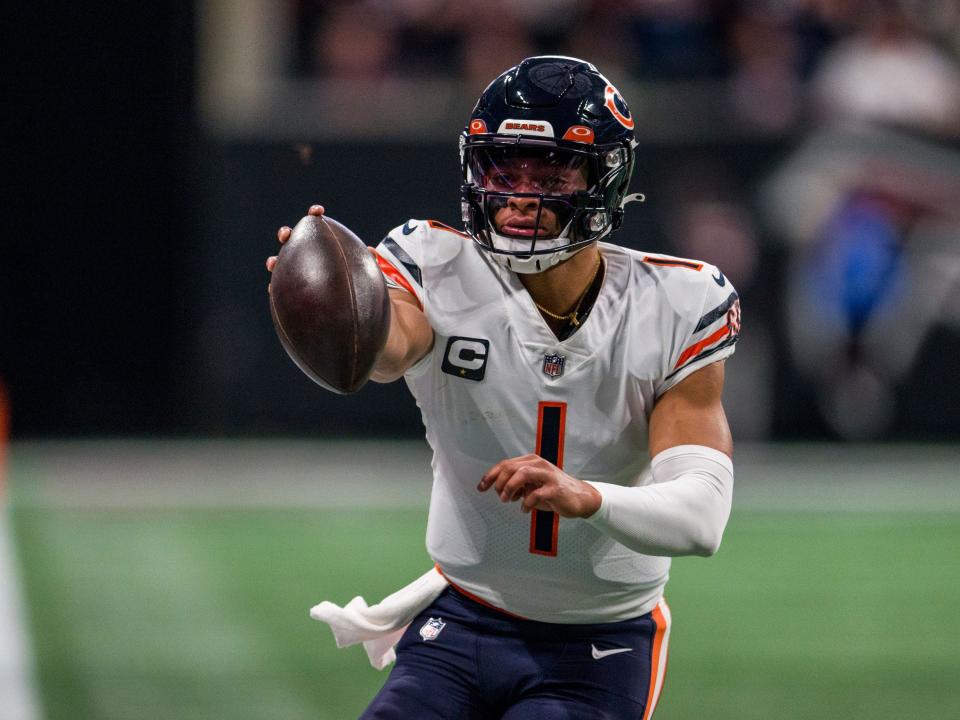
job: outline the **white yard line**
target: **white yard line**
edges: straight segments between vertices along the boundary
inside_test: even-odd
[[[33,678],[33,656],[26,630],[27,626],[20,589],[19,575],[13,545],[12,531],[5,507],[0,502],[0,720],[37,720],[41,717],[39,700]]]
[[[429,448],[423,443],[370,442],[246,441],[78,442],[14,443],[11,452],[11,494],[15,505],[91,508],[366,508],[373,507],[426,509],[431,481]]]
[[[74,508],[221,508],[336,509],[359,508],[427,509],[430,485],[430,451],[422,441],[249,441],[87,441],[17,442],[11,446],[11,494],[15,505]],[[738,445],[735,461],[736,473],[735,510],[771,512],[960,512],[960,447],[947,445],[759,445]]]

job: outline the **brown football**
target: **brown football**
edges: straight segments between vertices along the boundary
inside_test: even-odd
[[[293,229],[289,239],[281,248],[269,287],[270,309],[275,329],[283,347],[299,368],[316,383],[341,395],[356,392],[367,382],[375,362],[385,344],[390,324],[390,302],[386,285],[375,259],[364,243],[345,226],[328,217],[305,216]]]

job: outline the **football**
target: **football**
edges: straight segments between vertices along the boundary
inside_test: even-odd
[[[386,285],[375,259],[365,244],[345,226],[328,217],[305,216],[294,228],[288,240],[280,249],[269,287],[270,310],[275,329],[283,347],[299,368],[316,383],[336,393],[347,394],[358,391],[367,381],[377,358],[385,345],[390,325],[390,302]]]

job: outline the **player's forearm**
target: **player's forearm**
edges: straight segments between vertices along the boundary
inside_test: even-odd
[[[399,378],[431,349],[433,340],[433,332],[423,312],[416,306],[405,300],[392,299],[391,316],[391,324],[386,344],[375,364],[371,377],[375,382],[384,383],[391,382]]]
[[[666,556],[698,555],[710,556],[718,549],[731,508],[733,484],[733,466],[728,456],[713,449],[695,445],[685,445],[668,449],[654,457],[652,468],[654,483],[640,487],[628,487],[598,482],[591,483],[603,496],[600,509],[587,520],[630,549],[646,554]]]

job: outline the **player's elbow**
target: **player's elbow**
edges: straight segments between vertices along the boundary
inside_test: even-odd
[[[697,533],[691,538],[691,550],[690,554],[703,557],[709,557],[715,555],[720,547],[724,528],[706,527],[701,527]]]
[[[371,374],[370,379],[378,383],[389,383],[401,378],[411,364],[402,357],[385,353],[378,360]]]
[[[694,554],[703,557],[713,556],[719,550],[731,510],[731,494],[720,491],[709,493],[707,502],[703,503],[698,514],[701,520],[697,525],[693,533]]]
[[[710,557],[716,554],[719,549],[721,543],[719,537],[714,541],[703,542],[696,545],[693,554],[694,555],[702,557]]]

